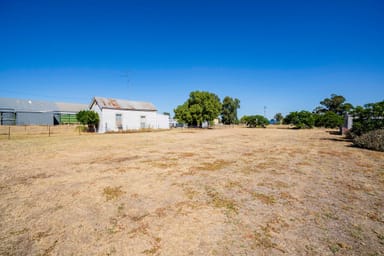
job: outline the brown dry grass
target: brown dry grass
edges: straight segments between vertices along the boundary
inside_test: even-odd
[[[351,147],[349,142],[324,130],[256,129],[235,128],[206,130],[175,130],[163,132],[93,135],[39,136],[0,140],[0,255],[335,255],[384,255],[384,154]]]

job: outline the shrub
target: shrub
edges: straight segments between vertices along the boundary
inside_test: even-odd
[[[363,106],[365,107],[358,106],[353,110],[352,115],[354,116],[353,125],[351,132],[354,136],[359,136],[370,131],[384,129],[384,101],[380,101],[382,102],[370,103]]]
[[[269,124],[269,120],[263,116],[261,115],[253,115],[251,116],[243,116],[240,121],[241,123],[245,123],[247,126],[248,127],[252,128],[259,127],[264,127],[264,128]]]
[[[327,111],[327,112],[319,114],[315,114],[315,126],[318,127],[332,128],[336,128],[343,124],[344,120],[343,117],[331,111]]]
[[[376,130],[368,132],[362,135],[357,137],[353,140],[353,144],[358,147],[370,149],[380,151],[384,151],[384,129],[379,129],[381,130]]]
[[[79,112],[76,115],[77,120],[84,125],[88,125],[88,131],[96,131],[99,121],[99,117],[98,113],[95,112],[90,110],[83,110]]]
[[[314,116],[311,112],[307,111],[301,111],[299,112],[292,112],[285,117],[284,120],[284,124],[293,124],[297,129],[306,128],[313,128],[314,124],[315,124],[315,120]]]

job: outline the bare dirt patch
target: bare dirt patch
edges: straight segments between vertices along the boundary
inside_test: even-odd
[[[232,129],[190,130],[184,129],[153,133],[140,133],[38,137],[2,140],[0,146],[0,255],[292,255],[384,255],[384,153],[350,147],[350,143],[341,137],[320,129],[308,130],[230,128]]]

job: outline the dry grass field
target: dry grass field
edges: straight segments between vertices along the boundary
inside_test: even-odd
[[[309,130],[232,128],[234,129],[188,130],[126,134],[46,136],[0,141],[0,255],[373,255],[384,255],[384,154],[352,147],[341,137],[320,129]]]

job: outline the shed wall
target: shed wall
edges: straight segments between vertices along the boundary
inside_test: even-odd
[[[16,115],[16,125],[53,125],[53,112],[17,112]]]

